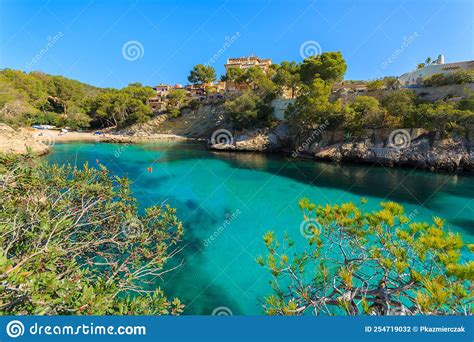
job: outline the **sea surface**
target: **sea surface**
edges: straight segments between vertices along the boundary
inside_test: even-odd
[[[173,263],[185,262],[181,268],[167,274],[163,280],[156,283],[171,297],[176,296],[186,305],[186,314],[230,313],[244,315],[262,315],[261,302],[264,296],[272,294],[269,272],[256,263],[255,258],[265,253],[261,235],[272,229],[281,238],[286,231],[299,247],[306,243],[299,229],[303,218],[298,206],[299,198],[307,197],[316,204],[352,202],[359,203],[364,196],[368,201],[365,207],[369,209],[377,207],[380,201],[392,200],[404,204],[406,213],[414,220],[429,220],[434,216],[444,217],[450,229],[463,235],[466,241],[474,241],[474,177],[470,175],[447,175],[409,169],[390,169],[381,166],[338,164],[290,159],[282,156],[247,153],[212,152],[199,143],[162,143],[136,145],[80,143],[56,144],[52,153],[44,158],[54,163],[70,163],[81,165],[87,161],[93,166],[100,162],[119,175],[129,177],[133,182],[132,187],[142,209],[165,201],[177,209],[185,229],[184,248]]]

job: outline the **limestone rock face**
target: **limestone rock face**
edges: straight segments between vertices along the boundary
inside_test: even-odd
[[[280,123],[274,131],[274,133],[280,141],[287,141],[289,138],[290,140],[290,132],[286,124]]]
[[[402,130],[408,139],[408,143],[395,148],[389,140],[393,129],[368,129],[356,138],[351,137],[341,131],[317,130],[310,131],[291,136],[287,126],[283,123],[273,130],[263,129],[249,130],[236,135],[231,144],[212,144],[210,149],[221,150],[270,152],[277,151],[282,151],[294,157],[327,160],[335,162],[343,162],[347,161],[379,164],[390,167],[399,166],[407,166],[438,171],[456,172],[461,171],[474,171],[474,144],[469,138],[469,134],[464,137],[441,138],[437,132],[430,132],[423,129],[410,129]]]
[[[375,139],[362,139],[351,142],[341,142],[331,143],[326,146],[319,147],[316,151],[312,150],[308,151],[310,155],[316,159],[320,159],[329,160],[337,162],[349,161],[373,163],[377,163],[387,166],[408,166],[437,171],[443,171],[452,172],[464,170],[467,171],[474,171],[474,149],[468,141],[464,138],[453,138],[441,139],[431,132],[427,132],[426,134],[420,135],[414,140],[411,141],[408,146],[397,149],[386,143],[382,145],[378,144]]]
[[[281,151],[290,141],[290,134],[287,126],[283,124],[279,124],[274,130],[266,129],[260,129],[246,130],[232,136],[232,141],[227,141],[227,143],[214,143],[210,142],[210,148],[216,150],[229,150],[246,151],[269,152],[274,152]]]

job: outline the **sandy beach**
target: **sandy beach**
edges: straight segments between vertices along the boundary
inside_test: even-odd
[[[11,154],[25,154],[30,151],[40,155],[48,152],[52,148],[45,143],[41,141],[34,138],[31,134],[20,129],[16,130],[4,124],[0,124],[0,153]]]
[[[75,132],[77,131],[63,132],[56,130],[41,130],[26,128],[21,129],[26,133],[30,134],[35,139],[49,144],[57,142],[91,141],[100,142],[129,143],[135,143],[143,141],[156,140],[179,140],[183,141],[188,140],[194,140],[194,139],[173,134],[156,134],[135,136],[119,134],[114,132],[99,131]]]
[[[133,143],[157,141],[180,141],[195,140],[195,139],[173,134],[154,134],[135,136],[123,135],[108,131],[99,131],[102,133],[97,135],[96,131],[74,132],[62,132],[58,130],[42,130],[31,128],[24,128],[14,129],[4,124],[0,124],[0,153],[26,154],[30,149],[33,152],[41,155],[49,152],[52,147],[57,143],[84,141],[94,142],[115,143]]]

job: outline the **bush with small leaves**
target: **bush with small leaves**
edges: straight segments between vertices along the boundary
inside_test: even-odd
[[[103,164],[94,169],[86,165],[81,169],[69,165],[61,166],[39,163],[36,159],[28,157],[13,157],[0,155],[0,314],[5,315],[33,314],[38,315],[109,315],[113,314],[146,315],[179,314],[184,307],[177,298],[170,302],[156,285],[159,277],[170,270],[165,268],[166,262],[181,250],[179,243],[183,232],[182,224],[175,215],[175,209],[168,206],[153,206],[146,209],[144,215],[139,215],[136,201],[131,192],[128,179],[111,176]]]
[[[474,276],[473,245],[464,243],[460,235],[445,229],[445,222],[436,216],[431,223],[413,221],[405,215],[403,207],[395,202],[382,202],[379,209],[371,212],[365,211],[353,203],[318,206],[303,198],[300,203],[307,227],[308,244],[304,251],[293,251],[294,243],[287,234],[282,242],[278,241],[273,232],[266,233],[263,239],[268,251],[267,257],[257,257],[257,262],[271,271],[274,279],[272,283],[275,294],[266,298],[264,304],[265,313],[273,315],[299,315],[307,313],[330,315],[336,314],[359,315],[412,315],[416,314],[439,315],[472,315],[472,291]]]

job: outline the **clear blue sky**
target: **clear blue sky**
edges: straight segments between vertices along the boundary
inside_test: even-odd
[[[371,79],[389,75],[398,75],[412,69],[428,56],[436,57],[442,52],[447,62],[474,59],[473,25],[474,17],[474,1],[470,0],[352,0],[326,0],[312,1],[292,0],[164,1],[78,0],[0,0],[0,66],[28,71],[37,70],[53,74],[59,74],[98,86],[121,87],[134,81],[152,85],[160,83],[186,83],[189,71],[194,64],[205,63],[224,46],[226,39],[239,33],[235,40],[212,64],[219,75],[223,73],[226,58],[253,54],[279,62],[283,60],[301,61],[300,46],[306,41],[316,41],[323,51],[341,51],[349,64],[345,79]],[[141,57],[131,62],[123,57],[122,48],[127,41],[138,41],[144,48]]]

